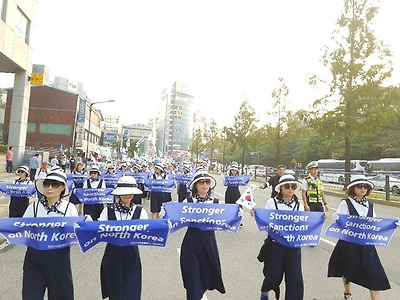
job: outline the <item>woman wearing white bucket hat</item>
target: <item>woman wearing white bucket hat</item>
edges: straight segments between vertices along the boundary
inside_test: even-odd
[[[101,173],[99,167],[95,165],[93,165],[89,170],[89,172],[90,178],[84,181],[83,183],[83,187],[82,188],[86,189],[90,188],[95,189],[105,189],[106,185],[104,180],[100,178]],[[104,204],[87,204],[83,205],[83,214],[86,215],[90,215],[93,220],[97,220],[99,217],[104,207]]]
[[[152,219],[156,219],[160,218],[161,207],[164,202],[170,201],[170,198],[167,192],[151,192],[150,205],[150,210],[152,214]],[[161,163],[157,163],[154,168],[154,172],[151,176],[150,178],[155,179],[169,179],[168,175],[164,172],[164,167]]]
[[[391,288],[387,277],[376,250],[374,246],[364,246],[340,240],[339,239],[330,257],[328,271],[328,277],[341,277],[344,285],[344,299],[352,299],[350,287],[350,282],[364,287],[370,290],[370,295],[372,300],[379,299],[379,290],[386,290]],[[376,217],[372,202],[367,201],[366,197],[374,187],[373,183],[367,179],[364,175],[355,175],[347,187],[346,193],[349,197],[342,200],[335,214],[356,215],[366,217]],[[334,219],[337,216],[333,215]]]
[[[122,247],[110,244],[107,244],[101,263],[101,281],[102,295],[103,299],[109,297],[110,300],[127,299],[137,300],[141,299],[142,271],[138,246],[128,246]],[[134,195],[143,193],[138,187],[135,178],[131,176],[123,176],[118,181],[116,187],[112,193],[114,196],[114,205],[109,207],[104,208],[98,220],[98,221],[116,220],[148,219],[148,215],[144,209],[133,202]]]
[[[206,290],[217,290],[224,295],[225,289],[222,278],[222,274],[220,261],[217,244],[214,231],[203,231],[194,227],[188,227],[181,246],[181,251],[180,262],[182,278],[186,291],[187,299],[194,300],[201,300]],[[195,174],[189,186],[193,196],[187,198],[182,202],[197,203],[219,203],[219,199],[211,197],[211,191],[216,185],[216,180],[205,171],[200,171]]]
[[[26,209],[29,205],[29,198],[27,197],[12,197],[14,196],[10,197],[9,212],[9,217],[22,217]],[[14,173],[18,175],[18,179],[14,180],[14,184],[22,184],[33,185],[33,183],[30,179],[30,171],[29,167],[25,166],[22,166],[18,168],[17,169]]]
[[[225,193],[225,203],[230,204],[235,204],[237,200],[241,197],[241,193],[238,186],[227,186]],[[240,175],[239,171],[239,167],[237,163],[233,162],[229,168],[228,172],[228,176],[238,176]]]
[[[301,257],[301,248],[294,248],[288,247],[280,243],[268,236],[261,249],[259,256],[257,257],[259,261],[264,263],[263,273],[265,277],[261,289],[262,293],[260,299],[265,300],[269,299],[267,294],[270,290],[274,291],[278,300],[280,291],[280,285],[284,274],[286,287],[285,294],[285,299],[303,299],[304,293],[304,288],[302,272]],[[295,179],[292,175],[284,175],[279,178],[279,182],[274,189],[278,193],[275,197],[268,200],[265,207],[267,209],[304,211],[304,205],[299,200],[295,193],[301,188],[301,183]],[[250,212],[254,217],[254,210]]]
[[[49,299],[55,299],[70,300],[74,299],[74,293],[70,257],[70,247],[51,250],[37,250],[27,246],[23,269],[23,276],[22,299],[26,300],[35,299],[43,299],[46,287],[48,291]],[[62,199],[69,196],[66,175],[62,172],[51,172],[45,178],[36,180],[36,188],[40,194],[45,195],[29,205],[23,217],[71,217],[78,216],[75,206],[68,201]]]

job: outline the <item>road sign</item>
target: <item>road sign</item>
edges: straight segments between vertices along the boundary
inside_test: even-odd
[[[30,78],[31,85],[34,85],[43,86],[43,84],[44,74],[36,73],[31,73],[31,80]]]

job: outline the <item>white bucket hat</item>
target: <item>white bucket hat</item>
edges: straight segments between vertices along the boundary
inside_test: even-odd
[[[352,175],[351,181],[347,187],[348,188],[349,188],[356,185],[361,184],[368,184],[371,188],[372,189],[374,188],[374,184],[365,177],[367,176],[361,175],[354,175],[353,177]]]
[[[115,166],[112,164],[107,164],[106,169],[115,169]]]
[[[61,197],[65,197],[69,195],[69,192],[67,184],[67,179],[65,174],[61,171],[51,171],[46,177],[39,179],[36,180],[35,184],[36,188],[40,194],[44,195],[44,191],[43,184],[44,180],[51,180],[58,181],[62,183],[64,183],[65,188],[64,192],[61,196]]]
[[[282,175],[279,180],[279,184],[275,187],[275,191],[279,193],[280,191],[280,187],[285,184],[296,184],[297,186],[298,187],[294,190],[299,190],[301,187],[301,183],[295,179],[292,175]]]
[[[135,178],[131,176],[122,176],[118,181],[116,187],[112,193],[110,194],[115,195],[127,195],[140,194],[144,193],[136,186],[138,186]]]
[[[235,162],[233,162],[229,168],[229,170],[234,170],[239,171],[239,165]]]
[[[97,172],[100,176],[101,174],[99,167],[95,165],[93,165],[89,170],[89,175],[91,171],[92,172]]]
[[[157,168],[164,172],[164,166],[160,164],[157,164],[153,167],[156,168]]]
[[[202,171],[196,173],[193,178],[189,186],[189,189],[192,190],[193,190],[193,187],[196,182],[203,179],[209,179],[211,182],[211,186],[210,184],[211,189],[215,188],[216,184],[216,180],[205,171],[202,170]]]
[[[29,175],[30,177],[30,170],[28,166],[22,165],[24,166],[21,166],[15,170],[15,174],[18,175],[18,171],[22,171],[26,173],[28,177]]]

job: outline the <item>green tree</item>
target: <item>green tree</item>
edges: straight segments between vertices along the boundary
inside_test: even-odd
[[[366,115],[370,113],[382,98],[381,84],[391,76],[392,70],[391,54],[386,45],[381,41],[377,40],[372,29],[372,22],[378,12],[379,8],[371,3],[375,1],[365,0],[344,0],[344,7],[337,21],[337,28],[334,32],[332,39],[335,45],[325,47],[323,58],[323,64],[330,69],[332,78],[324,81],[329,83],[329,93],[315,102],[316,106],[323,104],[325,110],[330,108],[327,103],[336,103],[337,107],[325,113],[322,117],[325,121],[325,128],[334,134],[341,134],[344,139],[344,151],[346,178],[346,186],[349,182],[350,177],[351,142],[352,136],[356,136],[364,133],[368,123]],[[316,83],[317,77],[312,77],[311,83]],[[328,127],[329,122],[332,126]]]
[[[238,115],[235,116],[234,124],[232,130],[232,134],[234,145],[241,150],[241,159],[240,159],[242,166],[245,164],[245,153],[249,150],[250,142],[252,141],[250,136],[256,129],[256,125],[257,119],[255,116],[255,110],[249,104],[247,100],[246,100],[241,103]]]
[[[203,136],[202,132],[200,128],[197,128],[195,132],[195,133],[191,146],[189,147],[189,151],[192,155],[196,155],[196,162],[200,161],[199,160],[199,155],[205,150],[205,146],[203,142]]]
[[[218,140],[218,134],[219,132],[216,121],[212,119],[209,125],[204,131],[204,137],[207,149],[209,150],[210,158],[211,159],[215,158],[214,157],[214,152],[217,146]]]
[[[274,101],[272,108],[276,110],[269,113],[275,119],[277,123],[276,127],[271,127],[272,140],[275,141],[275,158],[278,163],[280,162],[280,156],[281,152],[282,140],[287,129],[286,122],[286,113],[287,115],[286,106],[286,99],[289,93],[289,90],[285,83],[283,78],[278,78],[278,87],[274,88],[271,95]]]

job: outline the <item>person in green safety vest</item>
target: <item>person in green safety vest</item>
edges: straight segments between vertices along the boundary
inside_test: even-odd
[[[315,211],[324,212],[328,211],[328,204],[325,196],[324,189],[322,182],[318,177],[318,162],[314,161],[307,164],[306,168],[309,174],[303,179],[302,193],[302,197],[306,211]]]

